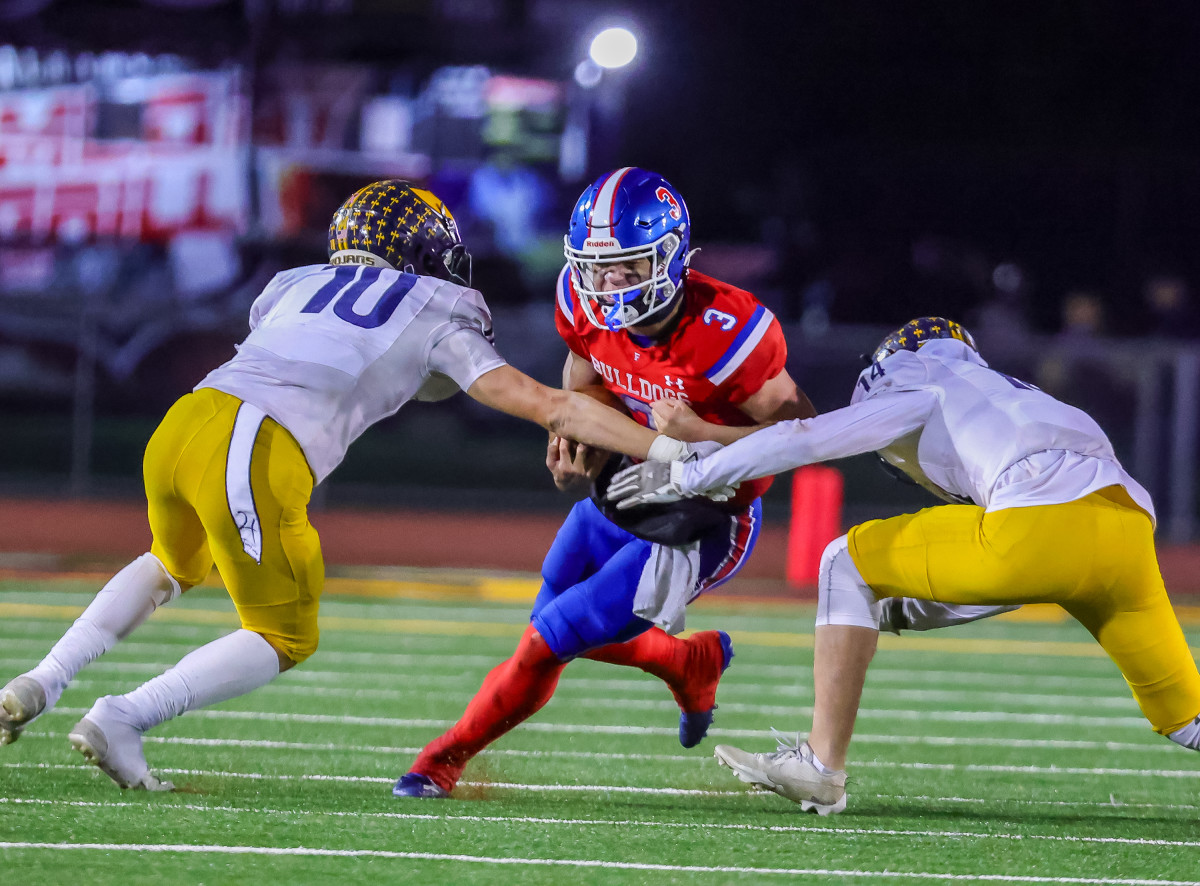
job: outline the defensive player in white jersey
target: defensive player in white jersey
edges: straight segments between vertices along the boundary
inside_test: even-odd
[[[440,400],[461,389],[483,404],[538,423],[556,435],[645,458],[656,433],[583,395],[547,388],[508,365],[493,347],[490,313],[480,293],[469,287],[470,261],[451,214],[435,195],[402,181],[383,181],[358,190],[336,212],[329,230],[329,263],[286,270],[273,278],[251,307],[249,333],[232,359],[212,372],[170,409],[147,445],[143,469],[153,547],[114,576],[39,665],[0,689],[0,745],[14,741],[33,719],[53,708],[75,673],[118,643],[153,612],[205,578],[215,563],[237,608],[243,628],[194,651],[166,672],[123,696],[105,696],[70,730],[70,743],[123,788],[171,789],[150,772],[142,750],[142,733],[179,714],[230,699],[262,686],[315,652],[318,640],[317,609],[325,573],[318,536],[306,514],[311,492],[342,460],[349,445],[370,425],[394,413],[411,399]]]
[[[755,432],[700,462],[635,466],[612,480],[609,496],[627,506],[702,494],[748,479],[816,462],[875,451],[919,483],[958,503],[858,525],[825,549],[819,572],[812,729],[806,742],[758,754],[718,745],[715,756],[742,780],[770,789],[819,814],[842,811],[846,803],[844,766],[867,668],[876,648],[880,600],[897,596],[987,607],[1027,603],[1056,603],[1083,624],[1119,667],[1143,713],[1155,730],[1186,748],[1200,749],[1200,676],[1164,587],[1153,546],[1154,510],[1148,493],[1123,470],[1102,430],[1089,416],[1018,380],[987,368],[967,330],[942,318],[918,318],[885,339],[857,381],[851,406],[810,419],[783,423]]]

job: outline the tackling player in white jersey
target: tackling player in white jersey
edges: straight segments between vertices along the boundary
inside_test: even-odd
[[[342,461],[349,445],[370,425],[394,413],[411,399],[440,400],[461,389],[483,404],[538,423],[559,436],[644,458],[657,435],[622,414],[580,394],[545,387],[507,364],[492,346],[491,317],[480,293],[470,288],[470,261],[451,214],[435,195],[402,181],[383,181],[359,190],[340,207],[329,229],[329,261],[276,274],[250,309],[250,332],[233,357],[172,406],[147,445],[143,469],[153,547],[113,577],[39,665],[0,689],[0,744],[11,743],[37,717],[53,708],[76,673],[126,636],[156,609],[203,580],[215,563],[237,608],[243,628],[195,650],[168,671],[123,696],[103,696],[70,732],[70,743],[123,788],[172,789],[150,772],[142,750],[142,733],[186,711],[208,706],[250,692],[311,655],[318,645],[317,609],[325,575],[319,539],[306,514],[312,489]]]
[[[759,755],[720,745],[715,756],[743,780],[768,788],[819,814],[842,811],[846,803],[844,766],[866,673],[876,647],[881,599],[903,597],[988,607],[1037,602],[1058,604],[1087,628],[1122,671],[1143,714],[1157,732],[1185,747],[1200,750],[1200,676],[1164,587],[1153,546],[1154,510],[1148,493],[1123,470],[1102,430],[1089,416],[1020,381],[988,368],[962,326],[940,318],[919,318],[888,336],[858,379],[851,406],[806,420],[786,422],[758,431],[699,462],[637,465],[614,478],[608,495],[626,507],[704,494],[747,479],[821,461],[874,451],[922,485],[949,500],[962,502],[856,526],[827,547],[819,570],[812,729],[806,742]]]

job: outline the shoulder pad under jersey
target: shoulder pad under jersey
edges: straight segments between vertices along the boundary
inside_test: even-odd
[[[721,302],[701,309],[698,314],[696,328],[702,331],[703,341],[699,342],[703,362],[709,364],[704,374],[714,386],[719,386],[731,377],[746,363],[747,359],[768,333],[775,318],[770,311],[747,294],[746,298]]]
[[[492,315],[480,291],[444,281],[437,281],[440,285],[434,296],[435,299],[445,299],[449,304],[452,321],[477,328],[490,342],[494,340]]]
[[[926,385],[928,381],[928,369],[924,362],[914,353],[907,351],[898,351],[882,360],[873,362],[861,372],[856,382],[851,401],[855,403],[887,391],[897,391],[917,389]]]

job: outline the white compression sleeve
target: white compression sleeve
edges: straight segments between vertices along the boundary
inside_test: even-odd
[[[924,599],[904,598],[901,603],[905,624],[902,629],[921,631],[969,623],[978,620],[1018,609],[1021,605],[974,605],[941,603]]]
[[[862,578],[848,551],[848,537],[843,535],[829,544],[822,555],[818,578],[818,605],[816,626],[831,625],[845,625],[878,629],[880,605],[873,592]]]
[[[1198,717],[1190,724],[1169,734],[1168,737],[1174,742],[1186,748],[1196,750],[1200,750],[1200,716],[1196,716]]]
[[[134,713],[134,726],[144,731],[187,711],[205,707],[239,696],[269,683],[279,675],[279,658],[274,648],[259,634],[243,629],[218,639],[189,653],[176,666],[121,697]]]
[[[181,592],[180,586],[155,555],[147,552],[120,570],[103,588],[37,667],[28,673],[46,689],[47,708],[53,707],[72,678],[85,666],[113,647],[149,617],[157,607],[177,598]]]
[[[860,454],[880,449],[921,427],[936,401],[936,394],[924,391],[913,391],[881,396],[808,419],[781,422],[751,434],[696,462],[685,465],[682,472],[681,491],[690,496],[809,464]]]

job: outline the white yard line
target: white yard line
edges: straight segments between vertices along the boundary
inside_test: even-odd
[[[1200,881],[1189,881],[1137,878],[1049,877],[995,874],[949,874],[926,872],[900,872],[857,869],[786,868],[658,864],[604,860],[501,857],[369,849],[331,849],[308,847],[234,846],[190,844],[45,843],[23,842],[0,842],[0,848],[114,852],[119,851],[194,854],[329,857],[365,857],[514,866],[553,867],[692,873],[747,874],[819,877],[823,879],[843,877],[937,881],[961,881],[1064,884],[1095,884],[1099,886],[1200,886]]]
[[[1062,660],[1092,659],[1099,663],[1108,661],[1096,643],[1082,639],[1052,640],[1031,640],[1009,637],[977,637],[938,633],[907,639],[886,637],[881,641],[888,656],[918,655],[924,658],[968,654],[1005,657],[1006,670],[1021,673],[1038,673],[1037,661],[1043,658]],[[418,638],[444,644],[466,636],[478,643],[488,638],[509,646],[519,633],[524,619],[463,621],[454,610],[447,610],[443,618],[389,618],[384,614],[361,617],[326,615],[322,623],[343,639],[359,635],[401,637],[411,644]],[[762,624],[765,629],[732,626],[735,645],[772,649],[778,656],[812,648],[814,637],[805,624],[793,627],[777,619]],[[149,630],[164,630],[174,625],[189,624],[202,628],[204,636],[211,636],[215,626],[226,629],[237,624],[234,613],[211,607],[182,606],[169,609]],[[0,602],[0,614],[25,624],[10,631],[15,634],[32,634],[31,625],[63,623],[78,616],[78,607]]]
[[[1139,717],[1093,717],[1063,714],[982,711],[892,710],[864,708],[858,714],[859,720],[1021,724],[1077,727],[1150,729],[1146,721]],[[390,728],[417,727],[447,728],[453,721],[441,719],[415,719],[327,714],[314,714],[233,710],[200,710],[187,713],[188,717],[341,725],[374,726]],[[676,728],[582,724],[562,724],[534,721],[521,724],[518,729],[543,732],[676,735]],[[734,711],[807,720],[813,711],[810,706],[788,706],[784,707],[727,704],[719,706],[724,712]],[[87,713],[88,708],[58,707],[52,713],[82,715]],[[713,728],[709,735],[725,735],[720,729]],[[612,699],[596,699],[608,705],[612,705]]]
[[[577,827],[606,827],[775,833],[800,833],[823,837],[856,839],[863,836],[912,837],[959,840],[991,839],[1013,841],[1038,841],[1089,844],[1114,844],[1134,846],[1200,848],[1200,840],[1189,841],[1134,838],[978,832],[844,827],[835,824],[825,827],[789,825],[760,825],[719,822],[670,822],[629,819],[565,818],[516,816],[497,816],[387,812],[310,810],[194,804],[170,804],[171,810],[182,809],[206,813],[225,812],[238,816],[270,815],[287,818],[322,817],[420,821],[439,823],[520,824]],[[69,801],[27,798],[0,798],[0,805],[32,805],[77,808],[131,808],[159,815],[161,807],[129,802]]]
[[[1090,767],[1024,766],[992,764],[953,764],[909,763],[886,761],[869,761],[851,764],[855,767],[881,769],[975,773],[998,773],[1032,775],[1091,776],[1095,775],[1143,778],[1200,779],[1200,770],[1094,768]],[[390,777],[372,776],[312,774],[285,774],[160,767],[154,767],[155,773],[285,781],[327,781],[357,783],[392,783],[395,779]],[[487,782],[486,786],[536,791],[603,792],[709,796],[737,794],[745,791],[568,784],[518,784]],[[78,770],[79,765],[26,762],[4,762],[0,767],[11,769],[51,769]]]
[[[1108,681],[1115,694],[1100,697],[1063,694],[918,690],[876,690],[868,686],[865,693],[868,703],[859,716],[889,716],[895,719],[957,719],[986,721],[989,715],[1018,722],[1073,723],[1099,726],[1141,724],[1132,699],[1125,695],[1118,679]],[[363,680],[396,681],[394,676],[376,673],[363,677],[350,671],[298,670],[266,688],[266,692],[321,695],[348,695],[358,693],[375,698],[401,700],[435,687],[461,687],[465,696],[476,688],[482,675],[469,672],[453,675],[406,675],[410,688],[390,688],[364,685]],[[887,696],[887,700],[935,704],[1047,707],[1059,713],[1065,707],[1077,706],[1091,710],[1101,708],[1132,713],[1128,718],[1091,718],[1061,714],[1039,714],[1035,712],[971,711],[960,710],[944,712],[873,710],[868,701],[876,694]],[[637,680],[575,680],[568,676],[556,698],[560,706],[578,705],[597,707],[613,704],[613,698],[578,695],[575,690],[589,688],[604,690],[665,693],[662,684],[650,677]],[[723,684],[723,698],[766,694],[807,700],[812,694],[808,687],[729,682]],[[174,665],[171,661],[139,662],[102,660],[92,665],[88,673],[113,673],[152,677]],[[727,713],[755,713],[785,717],[811,714],[811,707],[796,705],[765,705],[733,701],[720,704]],[[636,710],[670,710],[673,704],[668,700],[620,699],[619,706]],[[73,682],[75,688],[111,688],[111,682],[85,678]],[[0,668],[16,670],[33,664],[28,659],[0,658]],[[307,684],[324,682],[335,683],[344,679],[355,684],[344,689],[309,688]],[[1042,717],[1067,719],[1036,719]]]
[[[1076,688],[1082,685],[1094,685],[1101,693],[1120,683],[1120,676],[1110,662],[1099,660],[1091,670],[1097,672],[1084,675],[1029,673],[1000,670],[915,669],[905,666],[890,666],[885,656],[873,663],[867,683],[898,683],[907,686],[945,683],[957,687],[968,684],[990,687],[1000,684],[1009,687],[1026,684],[1040,688]],[[504,651],[495,654],[405,653],[327,651],[322,647],[311,660],[320,666],[338,664],[362,665],[376,671],[386,671],[393,668],[419,667],[425,671],[477,669],[481,675],[505,658]],[[805,662],[778,665],[749,663],[736,658],[730,673],[733,683],[754,685],[754,681],[745,678],[781,678],[786,686],[802,685],[811,682],[811,665]],[[193,648],[190,642],[160,643],[125,640],[110,655],[128,665],[132,653],[173,655],[177,658],[142,661],[145,667],[162,669],[172,665]],[[40,639],[4,637],[4,646],[9,650],[28,648],[29,656],[0,658],[0,666],[28,668],[35,664],[57,639],[62,631],[56,630]],[[512,646],[508,638],[503,638],[503,651]],[[1086,665],[1089,659],[1072,660],[1072,664]],[[596,669],[602,666],[594,663],[586,666]]]
[[[1075,740],[1006,739],[988,736],[949,737],[945,736],[908,736],[859,734],[854,736],[854,745],[871,744],[944,747],[1007,747],[1027,749],[1074,751],[1083,750],[1117,752],[1181,754],[1181,749],[1165,739],[1146,744]],[[395,754],[417,754],[422,748],[418,746],[405,747],[309,742],[288,742],[267,740],[145,735],[143,742],[168,745],[259,748],[321,752],[336,751],[350,753]],[[482,756],[501,756],[580,759],[604,759],[655,762],[693,762],[707,759],[706,750],[690,754],[651,754],[555,750],[500,749],[489,747],[480,752]],[[712,729],[709,735],[733,738],[748,738],[770,742],[771,734],[761,730],[730,730]],[[35,730],[24,734],[23,741],[64,739],[68,734],[56,732],[40,732]]]
[[[453,677],[409,676],[406,688],[382,688],[363,685],[314,686],[310,684],[353,679],[351,674],[311,671],[290,675],[259,690],[263,694],[401,701],[429,695],[436,689],[438,695],[446,695],[449,689],[458,688],[464,704],[480,684],[479,676],[472,674]],[[885,695],[888,702],[906,701],[960,706],[1015,705],[1060,711],[1074,707],[1090,710],[1101,708],[1136,713],[1136,704],[1126,696],[1103,698],[1061,695],[1020,695],[1008,693],[992,693],[868,690],[865,694],[868,706],[874,695]],[[607,704],[630,710],[677,710],[663,684],[655,681],[582,681],[567,679],[554,696],[557,708],[581,706],[593,709]],[[728,713],[762,713],[787,716],[797,711],[797,707],[722,701],[720,707]],[[781,692],[772,686],[729,687],[722,692],[722,697],[751,698],[758,695],[793,695],[799,698],[811,698],[812,692]],[[579,694],[583,689],[660,695],[659,699],[598,697]],[[72,683],[73,688],[113,691],[112,680],[79,679]]]

